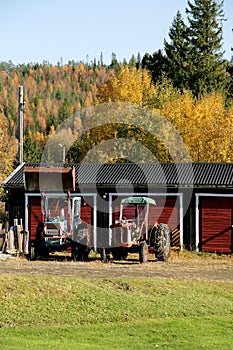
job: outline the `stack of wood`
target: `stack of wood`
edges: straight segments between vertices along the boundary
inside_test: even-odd
[[[23,229],[22,219],[15,219],[14,222],[14,226],[11,226],[8,232],[5,233],[5,238],[2,249],[3,252],[8,253],[14,255],[19,255],[28,254],[29,249],[28,248],[29,233]]]

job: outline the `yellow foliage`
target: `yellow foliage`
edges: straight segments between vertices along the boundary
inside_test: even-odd
[[[100,87],[98,95],[99,103],[104,102],[130,102],[149,107],[171,122],[177,132],[181,137],[189,155],[192,161],[197,162],[233,162],[233,108],[228,110],[225,106],[224,95],[219,93],[213,93],[206,95],[199,99],[195,99],[189,90],[182,93],[172,87],[172,86],[166,79],[155,87],[151,82],[150,77],[146,71],[142,70],[130,69],[126,66],[122,66],[118,75],[113,77]],[[179,158],[179,143],[176,138],[176,133],[166,125],[167,130],[163,130],[164,143],[173,147],[173,156],[176,152],[177,158],[181,161],[187,161],[188,158]]]
[[[53,135],[55,133],[55,129],[54,125],[51,125],[50,128],[49,135]]]
[[[47,85],[46,81],[43,79],[43,81],[41,83],[41,87],[44,91],[46,89]]]
[[[233,161],[231,146],[232,139],[231,135],[233,130],[233,123],[232,112],[227,110],[224,105],[224,99],[222,95],[214,93],[205,96],[198,100],[194,100],[190,94],[184,93],[179,96],[176,100],[167,101],[161,110],[161,114],[170,120],[182,137],[184,142],[191,157],[192,161],[203,162],[226,162]]]
[[[143,106],[150,106],[155,94],[156,90],[154,86],[151,82],[151,78],[149,74],[146,70],[138,70],[135,68],[129,69],[128,66],[122,66],[118,75],[111,78],[99,88],[97,96],[99,103],[109,102],[107,103],[116,102],[128,102],[137,104]]]
[[[3,114],[4,113],[0,113],[0,145],[1,143],[0,152],[0,180],[1,184],[2,182],[10,173],[13,169],[13,163],[16,158],[17,153],[18,149],[18,143],[16,139],[8,135],[8,124]]]
[[[38,101],[37,112],[37,118],[39,122],[41,128],[41,132],[44,133],[46,129],[46,111],[45,111],[43,103],[41,99]]]
[[[46,139],[45,135],[37,131],[38,132],[36,132],[32,135],[30,135],[34,137],[32,138],[36,141],[42,142],[46,140]]]

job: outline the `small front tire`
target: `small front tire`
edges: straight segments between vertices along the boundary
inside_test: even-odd
[[[74,262],[78,261],[78,254],[79,254],[78,250],[78,246],[77,245],[73,245],[72,248],[72,259]]]
[[[148,244],[147,244],[146,241],[145,241],[141,243],[139,247],[139,257],[140,263],[146,263],[148,262],[149,254]]]
[[[31,242],[29,248],[29,260],[35,260],[36,258],[36,248],[34,242]]]

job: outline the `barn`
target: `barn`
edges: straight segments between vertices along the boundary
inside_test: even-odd
[[[149,221],[151,226],[155,220],[168,223],[173,233],[173,246],[206,252],[227,253],[233,253],[233,164],[229,163],[151,163],[81,164],[56,164],[22,163],[4,180],[3,185],[8,197],[6,208],[8,215],[8,227],[13,226],[16,220],[21,220],[25,230],[29,232],[29,243],[35,239],[38,224],[41,220],[41,195],[43,191],[52,193],[57,196],[65,195],[68,190],[71,196],[78,196],[82,197],[81,206],[81,217],[88,225],[90,240],[94,250],[101,244],[110,244],[110,227],[119,217],[119,207],[121,199],[128,196],[147,196],[153,198],[157,205],[150,210]],[[59,177],[54,177],[55,172]]]

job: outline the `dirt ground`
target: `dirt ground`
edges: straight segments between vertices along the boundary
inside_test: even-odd
[[[151,255],[149,262],[145,264],[140,264],[136,256],[130,256],[124,261],[115,261],[111,260],[107,263],[102,263],[98,257],[91,257],[88,262],[74,262],[70,260],[69,256],[52,256],[46,261],[42,260],[30,261],[25,258],[17,257],[0,260],[0,271],[1,275],[10,274],[10,275],[33,274],[45,274],[55,276],[64,276],[96,278],[131,277],[150,278],[159,278],[206,281],[214,281],[233,282],[233,256],[198,255],[190,253],[176,252],[172,252],[171,256],[168,262],[161,262],[157,261]]]

